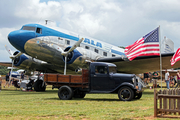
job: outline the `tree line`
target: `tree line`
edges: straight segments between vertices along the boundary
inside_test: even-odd
[[[0,75],[5,75],[10,71],[6,68],[8,67],[2,66],[0,64]]]

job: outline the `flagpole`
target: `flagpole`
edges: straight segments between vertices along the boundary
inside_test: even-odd
[[[161,38],[160,29],[160,25],[158,30],[159,32],[159,37],[160,49],[160,70],[161,82],[161,92],[162,90],[162,65],[161,52],[161,46],[162,48],[161,43]]]

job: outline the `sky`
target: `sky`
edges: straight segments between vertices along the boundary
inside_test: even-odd
[[[165,36],[173,41],[174,45],[175,51],[179,48],[180,44],[179,42],[180,36],[180,0],[0,0],[0,54],[1,52],[0,62],[11,62],[9,55],[5,48],[5,44],[13,51],[17,51],[8,41],[7,37],[10,32],[16,30],[20,29],[24,24],[35,23],[45,24],[45,20],[49,20],[48,24],[51,26],[55,26],[64,29],[77,33],[81,35],[85,35],[114,45],[121,46],[127,46],[133,44],[137,40],[156,28],[160,25],[160,35],[162,40]]]

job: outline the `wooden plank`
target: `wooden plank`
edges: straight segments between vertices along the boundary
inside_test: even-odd
[[[58,75],[58,79],[57,82],[59,83],[60,82],[65,83],[69,83],[70,75]]]
[[[180,110],[175,110],[163,109],[159,109],[159,111],[164,112],[180,112]]]
[[[177,101],[177,110],[180,110],[180,98],[178,98]],[[180,91],[179,88],[177,93],[180,97]],[[180,111],[179,114],[180,116]]]
[[[157,117],[157,90],[154,89],[154,117]]]
[[[56,82],[57,80],[57,75],[55,74],[48,74],[47,80],[52,82]]]
[[[169,95],[159,94],[158,97],[165,98],[180,98],[180,95]]]
[[[166,110],[167,108],[167,98],[165,96],[164,101],[163,105],[165,106],[162,108]],[[167,92],[167,90],[165,90],[164,93],[165,95]],[[164,113],[167,114],[167,112]]]
[[[72,75],[71,76],[71,83],[82,83],[82,76]]]
[[[171,98],[169,98],[169,108],[170,110],[172,105],[171,104]],[[170,96],[171,94],[171,90],[169,88],[168,93]],[[168,113],[171,114],[171,112]]]
[[[173,101],[174,103],[174,107],[173,107],[175,111],[176,107],[176,98],[174,98]],[[177,94],[175,93],[175,89],[173,89],[173,91],[172,95],[173,95]],[[174,112],[174,115],[176,115],[176,112]]]
[[[88,69],[83,69],[82,72],[83,83],[88,83],[89,81],[89,73]]]

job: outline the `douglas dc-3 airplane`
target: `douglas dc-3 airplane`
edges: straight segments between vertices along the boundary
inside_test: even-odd
[[[124,73],[141,73],[151,71],[160,70],[160,56],[144,56],[135,58],[133,61],[129,61],[124,53],[124,49],[118,47],[92,38],[57,28],[53,28],[38,24],[27,24],[23,25],[21,29],[9,33],[8,38],[9,42],[19,51],[14,52],[12,56],[14,66],[26,70],[59,73],[64,73],[64,67],[66,67],[65,62],[67,58],[67,72],[69,73],[73,71],[78,71],[82,68],[88,67],[87,62],[99,61],[102,62],[109,62],[113,63],[117,65],[117,71]],[[174,53],[162,53],[162,69],[168,68],[172,68],[170,64],[170,60]],[[1,62],[0,65],[7,66],[11,66],[11,63]],[[177,62],[173,67],[179,67],[180,63]]]

